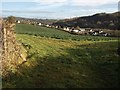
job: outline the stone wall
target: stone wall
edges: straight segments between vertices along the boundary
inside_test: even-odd
[[[16,41],[15,30],[14,32],[15,24],[11,24],[7,22],[3,22],[5,23],[2,23],[2,27],[0,33],[1,41],[0,39],[0,44],[1,48],[0,46],[2,53],[1,52],[1,57],[2,63],[1,61],[2,67],[2,74],[4,75],[11,71],[14,72],[15,68],[24,61],[26,61],[26,58],[24,54],[23,53],[22,45]]]
[[[3,38],[2,25],[2,18],[0,18],[0,78],[1,78],[1,76],[2,72],[1,74],[2,68],[2,53],[3,49],[2,51],[3,45],[3,39],[1,38]],[[0,79],[0,80],[1,80],[1,79]]]

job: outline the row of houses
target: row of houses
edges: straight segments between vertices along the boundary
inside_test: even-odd
[[[68,26],[65,27],[57,26],[46,24],[45,24],[38,22],[25,21],[24,23],[29,24],[35,25],[48,27],[49,28],[53,28],[60,29],[73,34],[83,35],[87,35],[98,36],[109,36],[109,34],[101,30],[96,30],[89,28],[80,28],[79,26],[75,27],[66,27]],[[23,23],[23,21],[18,21],[20,20],[16,21],[18,24]]]
[[[37,25],[41,26],[42,24],[43,23],[34,22],[36,21],[24,20],[17,20],[16,23],[21,24],[21,23],[24,24],[28,24]]]
[[[71,33],[82,35],[86,35],[99,36],[109,36],[109,34],[101,30],[96,30],[89,28],[90,29],[86,28],[81,28],[77,26],[76,28],[72,27],[64,27],[63,30]]]
[[[27,20],[17,20],[16,23],[21,24],[28,24],[41,26],[52,27],[50,25],[41,23],[39,22]]]
[[[92,28],[89,32],[90,35],[97,36],[109,36],[109,34],[101,30],[92,30]]]

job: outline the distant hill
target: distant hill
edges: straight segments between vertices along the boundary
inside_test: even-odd
[[[28,21],[28,20],[33,22],[37,22],[45,24],[51,24],[57,22],[59,20],[53,19],[42,19],[30,18],[18,17],[16,17],[16,20],[21,20],[19,21],[24,20]],[[4,19],[6,19],[5,17]]]
[[[77,27],[78,26],[82,28],[96,28],[105,29],[120,30],[119,23],[118,22],[120,19],[120,12],[117,12],[113,13],[108,13],[110,14],[106,13],[101,13],[95,14],[91,16],[77,17],[78,18],[67,19],[61,20],[54,23],[52,24],[55,25],[60,26],[65,27],[63,26],[73,27]]]
[[[45,24],[51,24],[59,20],[51,19],[40,19],[30,18],[26,18],[16,17],[16,20],[28,20],[36,22],[39,22]]]

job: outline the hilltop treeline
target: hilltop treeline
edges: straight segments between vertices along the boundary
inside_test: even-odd
[[[103,13],[101,13],[95,14],[91,16],[80,17],[76,18],[68,19],[61,20],[55,23],[53,23],[53,25],[62,26],[62,27],[66,26],[71,27],[77,27],[78,26],[82,28],[96,28],[105,29],[120,30],[119,24],[120,12],[116,12],[114,13],[109,14]]]

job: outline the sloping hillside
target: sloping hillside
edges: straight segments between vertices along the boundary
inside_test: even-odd
[[[28,21],[29,19],[29,21],[38,22],[45,24],[53,24],[51,23],[58,21],[54,19],[40,19],[32,18],[28,18],[16,17],[17,20],[24,20]]]
[[[80,17],[71,19],[63,20],[59,21],[55,23],[52,24],[54,25],[65,26],[74,27],[78,26],[84,28],[94,28],[109,29],[120,30],[120,27],[118,27],[119,25],[118,20],[119,22],[118,18],[119,20],[120,14],[119,15],[120,12],[114,12],[116,13],[108,13],[110,14],[105,13],[101,13],[95,14],[91,16]]]

